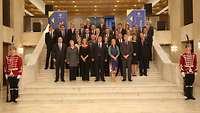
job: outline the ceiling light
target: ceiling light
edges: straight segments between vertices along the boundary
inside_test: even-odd
[[[98,6],[94,5],[95,8]]]
[[[94,9],[94,11],[97,11],[97,9]]]
[[[134,7],[138,6],[136,5],[135,3]]]
[[[117,5],[114,5],[114,7],[117,7]]]
[[[76,9],[76,11],[79,11],[79,9]]]
[[[72,3],[75,3],[75,1],[72,1]]]
[[[119,3],[121,1],[118,0],[115,2]]]
[[[77,7],[77,5],[74,5],[74,7]]]
[[[116,9],[113,9],[113,11],[116,11]]]

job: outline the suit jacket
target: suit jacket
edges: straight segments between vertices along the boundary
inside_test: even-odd
[[[78,49],[76,46],[73,50],[71,47],[68,47],[67,50],[67,54],[66,58],[69,63],[69,66],[73,67],[77,67],[79,63],[79,56]]]
[[[119,31],[122,35],[126,34],[126,30],[122,28],[120,32],[120,29],[117,29],[117,31]]]
[[[83,38],[88,38],[89,41],[91,38],[91,34],[89,32],[89,37],[86,37],[86,36],[85,32],[82,37]]]
[[[104,23],[103,26],[100,24],[96,27],[99,28],[101,33],[103,33],[105,31],[106,27],[106,25]]]
[[[53,58],[56,59],[57,64],[58,63],[64,63],[64,62],[66,59],[66,54],[67,48],[66,44],[63,43],[62,46],[62,50],[59,49],[58,43],[56,44],[54,44],[52,55]]]
[[[93,47],[93,51],[91,53],[92,58],[96,59],[94,60],[99,60],[99,58],[102,58],[104,60],[107,58],[108,54],[106,49],[107,49],[104,43],[102,43],[102,47],[100,48],[98,45],[98,43],[95,43]]]
[[[122,56],[127,55],[129,55],[128,59],[131,59],[132,57],[133,50],[133,46],[132,46],[131,42],[127,42],[129,43],[127,45],[125,41],[124,40],[122,44],[121,42],[120,49]],[[126,60],[124,57],[121,59]]]
[[[53,46],[55,42],[55,36],[54,31],[51,36],[50,32],[47,32],[45,35],[45,42],[47,46],[47,49],[51,49]]]
[[[68,36],[67,31],[64,31],[64,36],[63,36],[61,31],[58,32],[58,37],[61,37],[59,36],[63,37],[63,42],[67,45],[69,45],[69,42],[70,40]]]
[[[85,31],[85,29],[83,28],[81,29],[79,29],[79,35],[82,37],[84,35]]]
[[[76,35],[76,32],[75,34],[76,29],[74,28],[73,32],[71,28],[67,30],[69,31],[67,32],[69,40],[73,39]]]
[[[143,46],[141,40],[138,40],[137,43],[138,43],[137,46],[137,52],[139,53],[137,53],[139,61],[148,60],[150,58],[150,54],[149,47],[150,49],[149,44],[149,43],[147,39],[145,39],[143,43]]]

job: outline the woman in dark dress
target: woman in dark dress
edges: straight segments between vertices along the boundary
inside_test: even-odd
[[[137,44],[136,40],[137,38],[136,34],[131,35],[133,36],[131,42],[133,46],[133,50],[132,59],[132,76],[136,76],[137,70],[138,61],[137,48]]]
[[[82,41],[82,45],[80,47],[80,52],[79,50],[80,54],[79,52],[80,56],[80,73],[82,77],[82,80],[85,81],[89,81],[89,71],[90,57],[90,48],[87,42],[87,39],[83,39]]]

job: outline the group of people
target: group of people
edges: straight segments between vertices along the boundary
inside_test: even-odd
[[[120,72],[123,77],[122,81],[126,81],[128,76],[128,80],[132,82],[132,76],[136,76],[137,72],[137,66],[139,63],[139,71],[140,76],[147,76],[147,70],[149,67],[149,61],[152,60],[152,48],[153,36],[154,30],[152,26],[148,25],[143,27],[141,31],[137,26],[130,27],[127,23],[124,28],[120,22],[115,28],[116,29],[111,29],[105,25],[104,20],[100,20],[100,24],[96,26],[96,25],[88,23],[86,25],[82,24],[80,25],[80,29],[75,28],[74,24],[71,24],[69,29],[66,29],[64,25],[60,25],[55,31],[50,25],[49,32],[46,33],[45,40],[47,47],[47,53],[45,69],[49,69],[49,60],[51,57],[50,69],[54,69],[54,64],[56,67],[56,77],[55,82],[58,82],[59,76],[64,83],[64,69],[69,68],[70,73],[69,80],[76,80],[76,76],[81,76],[83,81],[89,81],[90,76],[96,76],[96,81],[105,81],[104,76],[110,76],[114,82],[116,77]],[[129,71],[126,74],[126,68]]]

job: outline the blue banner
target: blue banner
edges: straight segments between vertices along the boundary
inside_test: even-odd
[[[145,24],[146,17],[145,10],[143,9],[130,9],[132,10],[127,10],[127,18],[128,24],[131,26],[129,27],[137,26],[141,29]]]
[[[49,12],[48,24],[50,24],[54,30],[55,29],[59,27],[57,26],[61,24],[65,25],[65,28],[67,28],[67,12],[61,11],[52,11],[54,12]]]

